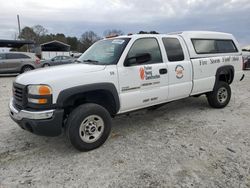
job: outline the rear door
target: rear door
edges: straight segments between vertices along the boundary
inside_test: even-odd
[[[6,56],[6,67],[9,72],[17,72],[21,71],[19,70],[22,65],[24,61],[22,59],[21,55],[18,53],[7,53]]]
[[[173,36],[169,37],[163,37],[162,40],[163,44],[165,48],[165,52],[167,55],[168,62],[167,63],[169,75],[169,94],[168,99],[169,101],[186,97],[190,95],[192,88],[192,67],[188,52],[186,46],[184,42],[180,37],[176,36]]]
[[[6,59],[7,67],[10,72],[20,72],[21,69],[25,64],[30,63],[30,59],[31,59],[30,57],[24,54],[18,53],[7,53],[6,55]]]
[[[168,92],[168,85],[167,64],[163,62],[162,56],[158,40],[152,36],[148,38],[141,38],[134,41],[128,52],[127,56],[123,65],[118,65],[119,84],[120,94],[121,108],[120,112],[124,112],[141,108],[155,104],[161,103],[167,100]],[[152,58],[146,62],[138,64],[134,63],[129,64],[125,63],[129,59],[142,54],[149,54]]]
[[[62,56],[61,64],[70,64],[72,62],[71,57],[67,56]]]
[[[51,61],[52,65],[58,65],[62,64],[62,57],[60,56],[56,56],[55,58],[54,56],[52,63]]]

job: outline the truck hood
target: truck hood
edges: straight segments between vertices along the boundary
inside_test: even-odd
[[[106,66],[104,65],[98,65],[78,64],[71,64],[69,65],[64,65],[53,67],[43,68],[30,71],[31,72],[24,73],[20,75],[16,78],[16,82],[20,84],[26,85],[31,84],[35,84],[50,83],[51,81],[62,80],[62,81],[73,76],[76,76],[85,74],[99,71],[104,70]]]

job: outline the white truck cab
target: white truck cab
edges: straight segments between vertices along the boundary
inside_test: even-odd
[[[214,32],[196,31],[183,32],[167,34],[142,34],[116,37],[100,40],[94,44],[78,59],[78,63],[64,66],[48,68],[41,70],[35,70],[18,76],[13,84],[13,97],[10,102],[10,115],[15,122],[24,129],[39,135],[54,136],[60,135],[65,128],[68,137],[73,146],[82,151],[94,149],[103,144],[108,137],[111,129],[111,117],[124,113],[169,102],[191,96],[206,95],[210,106],[217,108],[223,108],[229,103],[231,95],[230,84],[234,81],[239,81],[243,79],[241,51],[237,41],[231,34]]]

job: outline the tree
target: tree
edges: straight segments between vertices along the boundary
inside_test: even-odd
[[[36,41],[36,34],[33,29],[27,26],[25,27],[21,30],[21,32],[19,38],[27,40],[31,40]]]
[[[68,37],[66,38],[67,42],[67,45],[68,43],[71,47],[71,50],[74,51],[78,51],[78,42],[79,42],[77,38],[75,37]]]
[[[118,35],[119,36],[124,34],[123,31],[114,29],[109,30],[111,29],[107,30],[105,30],[103,34],[105,36],[103,37]]]
[[[36,42],[39,43],[40,43],[40,39],[48,33],[48,30],[42,26],[40,25],[36,25],[32,27],[34,32],[35,32],[36,36]]]
[[[67,40],[64,34],[62,33],[57,33],[54,38],[54,40],[57,40],[61,42],[67,43]]]
[[[141,31],[137,34],[160,34],[158,32],[154,31],[146,32],[148,31]]]
[[[80,42],[81,43],[80,46],[80,51],[83,52],[87,50],[92,44],[99,40],[100,40],[100,38],[97,34],[92,31],[87,31],[81,35]]]
[[[145,31],[141,31],[137,34],[147,34],[149,33]]]
[[[40,37],[40,44],[47,43],[45,42],[53,41],[55,37],[55,35],[53,34],[47,34],[45,35]]]
[[[36,34],[38,37],[46,35],[48,32],[48,30],[47,29],[40,25],[37,25],[33,26],[33,29]]]

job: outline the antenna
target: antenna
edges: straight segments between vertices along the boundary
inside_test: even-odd
[[[20,38],[21,30],[20,26],[20,22],[19,15],[17,15],[18,26],[19,34],[18,38]]]

